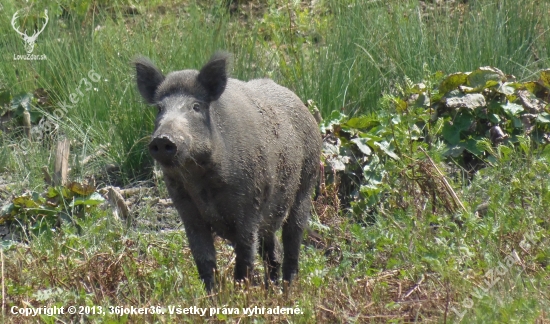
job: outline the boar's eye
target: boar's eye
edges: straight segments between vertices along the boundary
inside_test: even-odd
[[[198,103],[193,103],[193,110],[197,112],[201,111],[200,110],[200,104]]]
[[[159,106],[157,106],[158,111],[159,115],[162,111],[162,108]]]

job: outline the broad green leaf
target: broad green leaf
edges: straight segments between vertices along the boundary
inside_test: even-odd
[[[458,144],[449,146],[447,151],[443,153],[444,156],[448,156],[453,157],[455,158],[460,156],[463,152],[465,150],[464,143],[460,143]]]
[[[443,137],[449,144],[454,145],[458,144],[460,141],[460,130],[454,125],[447,121],[444,125],[442,132]]]
[[[22,114],[24,110],[31,112],[31,102],[33,97],[32,94],[28,93],[23,93],[13,98],[12,102],[11,103],[11,110],[16,112],[16,116],[18,116]]]
[[[431,102],[436,103],[440,102],[444,97],[444,93],[436,91],[434,91],[431,95]]]
[[[507,80],[503,72],[493,67],[480,67],[480,68],[472,72],[468,76],[468,86],[475,88],[486,88],[494,86],[498,84],[502,81]]]
[[[519,145],[522,149],[525,154],[529,154],[527,153],[530,152],[531,142],[530,138],[527,136],[517,136],[518,141]]]
[[[73,196],[74,196],[73,192],[67,188],[63,186],[62,188],[61,186],[61,192],[63,197],[67,199],[72,197]]]
[[[327,160],[331,167],[333,171],[345,171],[346,167],[344,162],[342,156],[338,156],[327,159]]]
[[[538,82],[536,82],[530,81],[532,82],[528,82],[524,83],[524,88],[533,94],[536,94],[540,92],[545,90],[545,87]]]
[[[467,81],[468,73],[459,72],[458,73],[454,73],[449,75],[443,80],[439,86],[439,94],[444,95],[450,91],[454,90],[455,89],[459,86],[461,85],[465,85]]]
[[[341,124],[347,117],[346,115],[337,110],[333,110],[330,116],[322,122],[320,127],[322,133],[326,133],[326,130],[331,130],[332,132],[332,126],[336,124],[337,125]]]
[[[377,135],[378,132],[373,129],[372,129],[368,132],[362,132],[358,134],[360,138],[364,138],[369,140],[370,142],[368,143],[375,141],[380,141],[384,138],[382,137]],[[371,146],[372,148],[372,145]]]
[[[410,134],[410,139],[414,141],[416,141],[423,137],[423,133],[420,128],[417,125],[413,124],[409,132]]]
[[[546,69],[541,72],[540,81],[545,87],[550,89],[550,69]]]
[[[46,195],[49,198],[53,198],[58,196],[59,195],[59,191],[54,187],[50,187],[52,186],[48,187]]]
[[[543,113],[538,114],[537,118],[537,122],[544,124],[546,124],[550,123],[550,114],[545,112],[541,112]]]
[[[523,124],[521,120],[517,117],[516,116],[512,116],[511,118],[513,125],[514,128],[523,128]]]
[[[465,141],[465,149],[472,153],[473,154],[479,157],[482,153],[483,155],[483,151],[480,150],[477,143],[478,143],[480,139],[469,138],[469,139]]]
[[[423,83],[416,83],[418,84],[414,84],[410,89],[408,89],[410,93],[419,94],[423,94],[426,90],[426,85]]]
[[[0,244],[0,248],[1,248],[5,251],[9,250],[11,247],[17,245],[17,242],[10,240],[2,240]]]
[[[31,122],[35,124],[37,124],[40,120],[43,116],[44,117],[43,113],[38,111],[33,110],[33,111],[30,112]]]
[[[38,193],[34,192],[31,194],[26,194],[21,196],[15,197],[12,201],[15,205],[28,208],[36,208],[40,206],[38,205],[44,201],[44,199],[39,196]]]
[[[454,126],[460,131],[468,130],[472,125],[475,121],[475,117],[469,113],[464,112],[464,113],[457,114],[457,115],[453,121]]]
[[[459,86],[459,90],[462,92],[467,94],[468,93],[474,93],[478,92],[478,90],[474,88],[466,86]]]
[[[373,155],[369,162],[363,168],[363,172],[373,172],[379,168],[381,168],[380,162],[380,158],[376,155]]]
[[[484,86],[484,88],[488,88],[493,87],[499,85],[499,82],[494,80],[489,80]]]
[[[391,151],[389,147],[390,145],[388,142],[384,141],[380,142],[375,142],[374,145],[380,148],[384,153],[390,157],[395,160],[399,160],[399,157],[392,151]]]
[[[494,124],[500,124],[501,120],[500,116],[496,114],[492,113],[491,112],[488,116],[489,121],[493,123]]]
[[[499,145],[497,148],[500,153],[503,157],[504,160],[509,160],[509,158],[514,152],[511,147],[504,145]]]
[[[7,216],[12,214],[12,212],[14,209],[15,208],[14,203],[10,203],[3,205],[1,209],[0,210],[0,217],[2,217]]]
[[[379,185],[383,183],[383,178],[386,173],[378,164],[374,163],[368,163],[363,169],[363,176],[366,181],[364,184],[367,186],[375,187],[375,188],[379,189]],[[375,164],[374,166],[370,164]]]
[[[347,116],[339,111],[337,110],[333,110],[330,115],[329,120],[331,122],[336,122],[341,123]]]
[[[367,197],[378,194],[381,190],[381,188],[379,187],[368,184],[366,185],[361,185],[359,190],[361,194],[363,197]]]
[[[508,102],[508,103],[500,106],[503,108],[504,112],[510,116],[517,116],[519,113],[524,111],[524,110],[523,106],[513,103]]]
[[[90,195],[91,196],[85,197],[79,197],[75,198],[73,202],[69,205],[71,206],[84,205],[88,205],[92,206],[93,205],[97,205],[103,203],[105,200],[99,193],[95,192]]]
[[[486,160],[490,163],[494,165],[498,165],[499,164],[499,160],[494,156],[492,155],[488,155],[490,156],[487,156]]]
[[[444,78],[445,76],[445,75],[444,71],[439,70],[434,73],[433,73],[431,78],[434,80],[440,80]]]
[[[408,105],[407,106],[407,102],[399,98],[394,98],[393,101],[395,103],[397,112],[402,112],[406,110]]]
[[[519,88],[519,84],[511,82],[505,82],[498,88],[497,92],[501,93],[507,96],[512,95],[513,95],[518,88]]]
[[[492,151],[492,145],[489,139],[487,138],[480,138],[475,142],[476,146],[476,148],[480,151]]]
[[[91,194],[95,191],[95,187],[87,184],[83,184],[75,182],[71,182],[67,187],[69,190],[82,196],[87,196]]]
[[[390,122],[394,124],[394,125],[398,125],[401,121],[401,115],[394,115],[390,120]]]
[[[346,126],[352,128],[359,129],[363,129],[371,127],[379,124],[379,120],[374,117],[370,116],[358,116],[360,117],[355,117],[351,118],[343,124],[342,125],[342,126]]]
[[[39,206],[31,197],[25,196],[21,196],[13,199],[13,203],[18,206],[28,208],[35,208]]]
[[[370,147],[369,147],[367,143],[368,139],[366,138],[355,138],[350,141],[354,143],[355,143],[358,148],[363,154],[367,155],[371,155],[372,151]]]
[[[540,153],[542,157],[546,158],[549,162],[550,160],[550,145],[546,145]],[[549,190],[550,188],[550,184],[548,184],[549,186]]]
[[[412,97],[408,100],[409,104],[409,106],[411,106],[415,108],[418,107],[422,109],[423,110],[428,107],[430,106],[430,98],[424,93],[418,94],[416,98]]]

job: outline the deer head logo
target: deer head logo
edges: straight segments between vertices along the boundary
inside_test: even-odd
[[[25,46],[24,44],[25,49],[28,54],[31,54],[34,48],[35,43],[38,36],[44,29],[46,26],[49,20],[48,14],[46,9],[44,13],[45,15],[45,22],[40,31],[38,31],[34,30],[34,33],[30,36],[25,33],[28,31],[23,32],[19,31],[18,27],[16,27],[16,19],[17,21],[19,11],[15,12],[15,14],[13,15],[11,23],[13,28],[18,34],[22,36],[22,37],[25,42]]]

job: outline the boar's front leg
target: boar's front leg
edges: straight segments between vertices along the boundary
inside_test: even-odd
[[[234,275],[234,279],[237,281],[241,281],[247,279],[252,283],[253,275],[253,268],[256,252],[258,251],[257,242],[258,231],[256,226],[249,223],[245,225],[243,224],[238,228],[236,238],[235,247],[236,261]]]
[[[204,284],[207,291],[211,292],[215,285],[215,279],[214,274],[216,270],[216,253],[214,245],[213,234],[211,228],[200,216],[200,214],[195,204],[187,194],[183,191],[179,191],[177,186],[171,187],[167,181],[168,190],[174,204],[183,222],[185,230],[189,243],[190,248],[198,270],[199,275]]]
[[[214,274],[216,270],[216,254],[214,244],[212,230],[201,220],[193,219],[195,220],[186,219],[182,216],[183,221],[192,254],[196,264],[200,278],[202,279],[208,292],[211,292],[215,284],[215,279]]]

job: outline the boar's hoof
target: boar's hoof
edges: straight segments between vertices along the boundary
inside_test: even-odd
[[[149,150],[151,154],[155,160],[162,164],[167,165],[173,164],[175,160],[176,155],[177,151],[177,146],[172,140],[170,136],[166,135],[161,135],[156,137],[150,142],[149,146]]]

